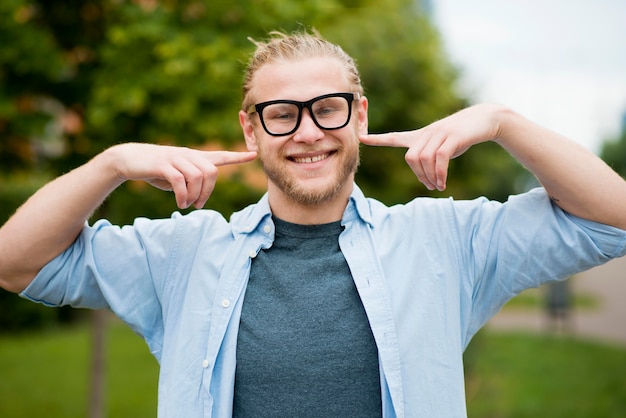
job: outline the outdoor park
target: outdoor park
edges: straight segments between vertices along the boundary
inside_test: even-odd
[[[243,63],[254,46],[248,38],[261,39],[272,29],[290,30],[313,27],[357,59],[370,104],[370,131],[375,132],[398,131],[420,127],[466,106],[474,101],[455,89],[461,70],[452,64],[426,9],[413,0],[353,0],[317,4],[246,0],[237,2],[75,0],[68,2],[13,0],[0,3],[0,222],[4,222],[37,187],[84,162],[111,145],[127,140],[213,149],[242,150],[243,144],[237,119]],[[476,336],[465,353],[468,414],[472,417],[626,417],[626,336],[620,335],[626,315],[620,308],[626,264],[618,260],[571,279],[560,295],[566,299],[558,319],[550,315],[549,289],[538,289],[518,295]],[[47,308],[0,290],[0,417],[155,417],[159,367],[142,340],[116,318],[106,313]],[[499,147],[483,144],[479,152],[471,152],[452,162],[447,191],[431,192],[422,187],[405,163],[401,149],[363,148],[357,180],[365,192],[388,204],[402,203],[416,196],[472,198],[482,195],[499,201],[535,186],[534,179]],[[171,195],[132,181],[115,192],[94,216],[123,225],[138,216],[167,217],[177,209]],[[266,187],[260,167],[248,165],[239,170],[224,170],[207,206],[226,215],[257,200]],[[622,175],[626,175],[626,124],[618,137],[605,137],[600,156]]]
[[[470,417],[530,418],[539,416],[562,417],[622,417],[626,411],[626,383],[623,377],[626,370],[626,332],[623,326],[607,335],[599,336],[584,328],[583,322],[598,314],[609,321],[618,323],[625,317],[610,313],[604,313],[600,292],[581,293],[574,296],[569,329],[551,330],[541,290],[513,300],[502,312],[504,322],[513,319],[514,323],[497,324],[494,329],[489,326],[474,339],[465,354],[468,413]],[[68,326],[50,326],[43,330],[0,335],[0,399],[0,416],[22,418],[42,415],[67,418],[89,416],[93,385],[93,352],[96,339],[92,327],[93,321],[87,320]],[[105,322],[103,387],[101,391],[103,410],[100,416],[117,417],[154,417],[156,413],[158,366],[142,341],[117,319],[107,316]],[[615,267],[623,269],[626,263],[619,259]]]

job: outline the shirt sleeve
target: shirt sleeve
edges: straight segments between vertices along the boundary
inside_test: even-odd
[[[472,317],[469,330],[472,335],[511,298],[523,290],[538,286],[549,281],[565,279],[574,274],[604,263],[626,253],[626,232],[616,228],[579,218],[563,211],[549,199],[544,189],[538,188],[524,194],[512,197],[504,204],[483,199],[469,203],[458,203],[453,212],[454,221],[460,232],[460,240],[471,244],[463,246],[462,258],[471,271],[469,275],[471,290]]]
[[[103,220],[97,222],[92,226],[85,226],[73,245],[45,266],[26,289],[21,293],[22,297],[51,306],[69,305],[77,308],[106,309],[111,310],[147,341],[153,353],[160,351],[163,329],[163,299],[168,297],[166,291],[174,271],[182,269],[193,256],[193,252],[181,250],[181,242],[187,248],[197,248],[197,243],[201,238],[202,215],[197,215],[185,216],[175,213],[170,219],[154,220],[139,218],[131,225],[120,227]]]

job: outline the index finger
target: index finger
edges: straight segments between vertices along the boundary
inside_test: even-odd
[[[411,144],[410,135],[412,131],[406,132],[396,132],[377,134],[373,134],[361,135],[359,138],[361,142],[367,145],[376,146],[383,146],[398,147],[409,148]]]
[[[254,160],[257,156],[256,152],[221,151],[220,151],[206,151],[208,158],[213,165],[217,166],[221,166],[225,165],[246,163]]]

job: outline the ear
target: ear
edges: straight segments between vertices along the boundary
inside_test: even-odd
[[[245,110],[240,110],[239,115],[240,126],[241,125],[247,148],[250,151],[257,151],[258,149],[256,138],[254,131],[254,127],[251,119],[251,115],[244,111]]]
[[[357,109],[358,130],[359,134],[368,134],[368,99],[364,96],[362,96],[357,103]]]

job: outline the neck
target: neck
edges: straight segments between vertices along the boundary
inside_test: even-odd
[[[309,225],[316,225],[329,223],[341,220],[345,211],[353,187],[353,183],[348,183],[335,197],[316,205],[307,205],[294,201],[278,191],[269,189],[269,202],[273,215],[282,220],[296,224]]]

